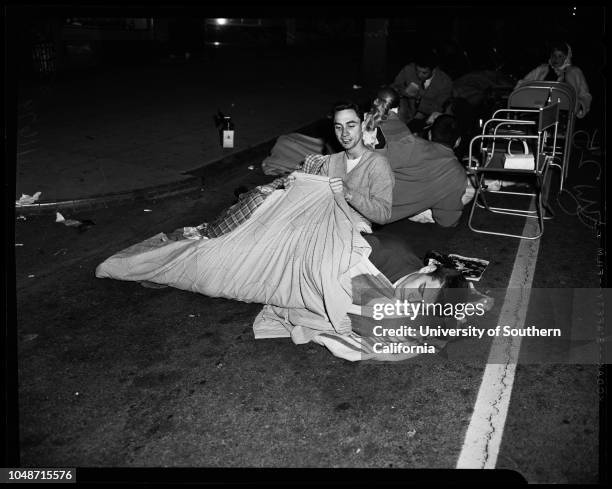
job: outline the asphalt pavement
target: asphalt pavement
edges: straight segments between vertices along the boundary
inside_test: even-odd
[[[23,466],[162,467],[325,467],[454,468],[481,380],[484,360],[458,361],[428,354],[401,363],[351,363],[336,358],[320,345],[295,345],[289,340],[253,340],[251,324],[261,305],[205,297],[171,288],[147,289],[136,283],[96,279],[93,269],[111,254],[156,233],[205,221],[234,200],[233,189],[240,185],[256,185],[267,178],[257,172],[244,172],[215,186],[214,190],[156,201],[134,202],[74,215],[96,223],[83,232],[55,222],[49,215],[33,215],[16,222],[16,267],[21,443],[21,459]],[[531,482],[595,482],[598,477],[597,365],[527,365],[520,365],[498,466],[518,471]],[[539,284],[568,280],[570,285],[597,286],[596,239],[584,229],[581,238],[563,232],[563,226],[576,220],[565,213],[562,224],[551,224],[542,246],[552,248],[540,257]],[[492,263],[478,289],[497,298],[491,321],[498,315],[518,240],[476,236],[463,224],[440,249],[490,259]],[[558,259],[567,247],[583,250],[568,264]],[[456,342],[453,349],[469,348],[466,342]]]

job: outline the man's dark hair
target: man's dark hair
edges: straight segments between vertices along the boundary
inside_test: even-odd
[[[437,56],[433,51],[429,50],[423,50],[417,52],[413,59],[416,66],[423,68],[429,68],[433,70],[438,64]]]
[[[447,114],[442,114],[436,118],[431,128],[431,140],[435,142],[440,143],[453,148],[458,137],[460,137],[460,129],[456,119],[454,116]]]
[[[359,105],[351,101],[340,101],[342,102],[337,102],[334,106],[332,110],[332,118],[338,112],[344,110],[354,110],[359,118],[363,121],[363,110],[359,106]]]

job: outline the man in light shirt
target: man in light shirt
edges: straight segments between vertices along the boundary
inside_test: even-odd
[[[368,148],[363,141],[364,120],[360,109],[355,103],[345,102],[336,105],[333,110],[333,122],[336,139],[345,150],[331,155],[309,155],[304,162],[304,171],[330,177],[330,185],[333,192],[342,194],[353,211],[356,219],[363,224],[359,229],[368,233],[371,222],[384,225],[391,218],[393,188],[395,180],[392,170],[386,157]]]

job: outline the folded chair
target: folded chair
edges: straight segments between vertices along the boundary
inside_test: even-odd
[[[526,114],[535,115],[535,120],[494,118],[486,122],[483,127],[483,133],[472,138],[469,148],[468,169],[475,181],[476,190],[468,222],[470,229],[479,233],[527,239],[538,239],[544,232],[544,196],[548,194],[547,172],[556,155],[556,144],[560,104],[557,102],[541,108],[529,110]],[[532,236],[495,231],[475,226],[473,222],[477,209],[485,210],[493,214],[538,218],[538,231]],[[485,176],[493,175],[502,180],[527,179],[531,191],[524,192],[509,190],[503,190],[487,186]],[[496,207],[489,204],[487,194],[502,194],[528,198],[527,207]],[[524,155],[512,155],[510,148],[512,141],[523,147]],[[474,153],[474,148],[478,148],[478,158]],[[532,199],[536,205],[531,206]],[[522,203],[527,199],[521,198]]]
[[[511,93],[508,100],[508,108],[496,111],[493,116],[495,118],[504,116],[524,118],[524,109],[536,109],[550,103],[558,102],[560,106],[560,115],[558,137],[558,142],[560,146],[558,153],[551,165],[557,167],[561,172],[560,185],[560,190],[562,190],[567,177],[572,146],[572,137],[574,130],[575,116],[577,108],[577,98],[575,88],[567,83],[548,81],[531,81],[523,84]]]

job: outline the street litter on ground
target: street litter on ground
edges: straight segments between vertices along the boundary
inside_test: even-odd
[[[35,194],[31,196],[23,193],[19,200],[16,201],[16,206],[20,207],[19,206],[31,204],[35,203],[40,197],[41,193],[40,191],[35,193]]]
[[[56,222],[58,223],[62,223],[67,226],[72,227],[76,227],[82,224],[82,222],[77,220],[69,219],[65,219],[63,215],[61,213],[57,212],[56,213]]]
[[[60,213],[56,212],[56,223],[62,223],[67,226],[76,228],[80,232],[84,231],[95,224],[93,221],[86,219],[82,221],[78,220],[71,219],[67,219]]]

